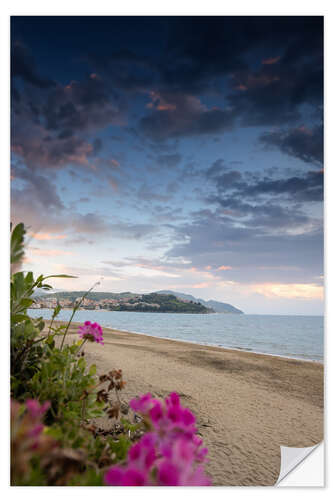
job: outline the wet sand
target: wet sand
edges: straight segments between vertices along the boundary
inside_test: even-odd
[[[158,397],[163,397],[173,391],[178,392],[184,405],[189,407],[197,416],[198,428],[209,451],[210,462],[206,468],[215,485],[274,485],[279,475],[280,467],[280,445],[294,447],[309,447],[323,440],[323,364],[296,360],[162,339],[104,328],[105,346],[88,343],[85,350],[88,363],[96,363],[99,375],[113,368],[121,368],[127,383],[121,397],[125,402],[142,393],[149,392]],[[70,332],[76,332],[77,328],[74,323]],[[75,335],[69,335],[67,339],[72,340]]]

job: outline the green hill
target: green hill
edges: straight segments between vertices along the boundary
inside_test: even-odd
[[[179,298],[187,300],[191,300],[202,304],[206,307],[211,308],[216,312],[230,314],[245,314],[240,310],[230,304],[225,303],[213,300],[206,301],[188,294],[181,293],[168,290],[162,290],[155,293],[162,294],[172,294]]]

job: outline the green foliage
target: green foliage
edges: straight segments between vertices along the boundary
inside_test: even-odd
[[[142,295],[141,300],[134,299],[129,301],[129,303],[134,303],[134,306],[128,306],[127,303],[118,305],[117,310],[124,311],[149,312],[166,313],[190,313],[194,314],[199,313],[208,313],[213,312],[199,303],[181,301],[175,295],[166,295],[155,293]],[[155,307],[157,303],[159,307]]]
[[[52,401],[51,412],[55,419],[61,418],[67,420],[79,417],[84,418],[90,418],[103,415],[96,404],[96,392],[85,396],[85,391],[88,393],[96,384],[96,378],[86,370],[86,363],[83,357],[78,358],[76,354],[79,348],[79,344],[67,345],[61,350],[53,345],[53,336],[49,336],[47,343],[48,348],[45,349],[43,361],[40,367],[26,384],[26,390],[23,395],[24,399],[31,398],[37,398],[43,401],[47,400]]]
[[[72,320],[83,299],[92,289],[84,294],[75,306],[68,324],[54,327],[54,321],[61,309],[60,303],[55,307],[48,331],[42,318],[33,319],[29,317],[27,310],[33,304],[37,289],[48,290],[52,288],[45,280],[55,277],[68,278],[73,276],[61,275],[39,276],[36,280],[31,272],[24,273],[19,271],[11,274],[11,339],[10,343],[11,365],[11,397],[17,401],[15,421],[20,423],[19,404],[29,399],[41,402],[50,401],[50,406],[43,421],[47,425],[44,442],[56,447],[44,451],[42,445],[36,453],[30,450],[26,456],[25,444],[22,440],[22,433],[15,434],[16,424],[11,428],[14,435],[14,449],[18,450],[20,445],[24,451],[16,454],[12,464],[14,485],[103,485],[103,467],[124,459],[131,442],[128,436],[130,429],[123,425],[124,432],[116,436],[96,435],[94,430],[89,429],[89,422],[95,418],[107,415],[111,418],[118,415],[120,406],[118,392],[123,386],[121,370],[114,370],[97,378],[95,364],[88,367],[81,349],[84,341],[80,340],[71,344],[65,341]],[[11,263],[17,265],[23,259],[25,230],[23,224],[19,224],[13,229],[11,237]],[[108,395],[110,391],[115,391],[117,402],[114,408]],[[104,383],[108,383],[108,390],[99,386]]]
[[[103,475],[101,471],[94,468],[89,468],[83,473],[77,474],[70,479],[67,485],[70,486],[104,486]]]
[[[10,293],[11,321],[11,367],[12,393],[13,397],[18,398],[22,395],[27,382],[40,368],[47,345],[43,343],[42,333],[45,325],[42,318],[34,319],[30,318],[27,313],[27,309],[34,303],[33,295],[36,289],[43,289],[48,290],[52,288],[49,284],[45,283],[46,279],[52,277],[71,277],[66,275],[57,275],[45,276],[41,275],[35,280],[32,272],[23,273],[19,271],[11,274]],[[23,257],[24,253],[24,237],[26,232],[23,223],[16,226],[12,231],[11,238],[11,264],[18,264]]]
[[[12,231],[11,238],[11,250],[10,248],[11,256],[11,264],[15,264],[21,262],[23,258],[24,254],[24,239],[26,231],[25,230],[24,225],[25,224],[21,223],[15,226]]]
[[[11,360],[11,389],[12,397],[19,399],[26,390],[26,385],[40,368],[45,349],[45,345],[39,341],[40,334],[44,327],[44,323],[42,318],[34,320],[28,318],[16,323],[12,321],[11,330],[10,348]]]

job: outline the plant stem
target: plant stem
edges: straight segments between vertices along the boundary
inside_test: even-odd
[[[79,308],[84,299],[93,289],[96,285],[98,283],[95,283],[82,297],[78,304],[73,308],[73,311],[69,321],[67,324],[66,328],[62,341],[60,348],[60,350],[62,350],[65,339],[66,336],[70,325],[74,316],[76,312]]]
[[[85,343],[86,343],[88,339],[86,339],[88,338],[84,339],[83,343],[81,344],[77,352],[77,356],[78,355],[80,351],[83,347]]]
[[[54,311],[52,317],[48,332],[47,337],[49,337],[53,323],[55,316]]]

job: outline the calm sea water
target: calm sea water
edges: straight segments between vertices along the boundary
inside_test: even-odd
[[[142,333],[158,337],[244,350],[249,351],[317,361],[323,361],[323,316],[293,316],[210,314],[206,315],[194,314],[184,314],[121,312],[78,310],[73,321],[82,322],[87,320],[98,322],[103,326],[136,333]],[[46,319],[50,319],[53,311],[49,309],[30,309],[29,314],[34,317],[42,316]],[[62,310],[57,319],[62,320],[68,320],[71,314],[71,310]]]

